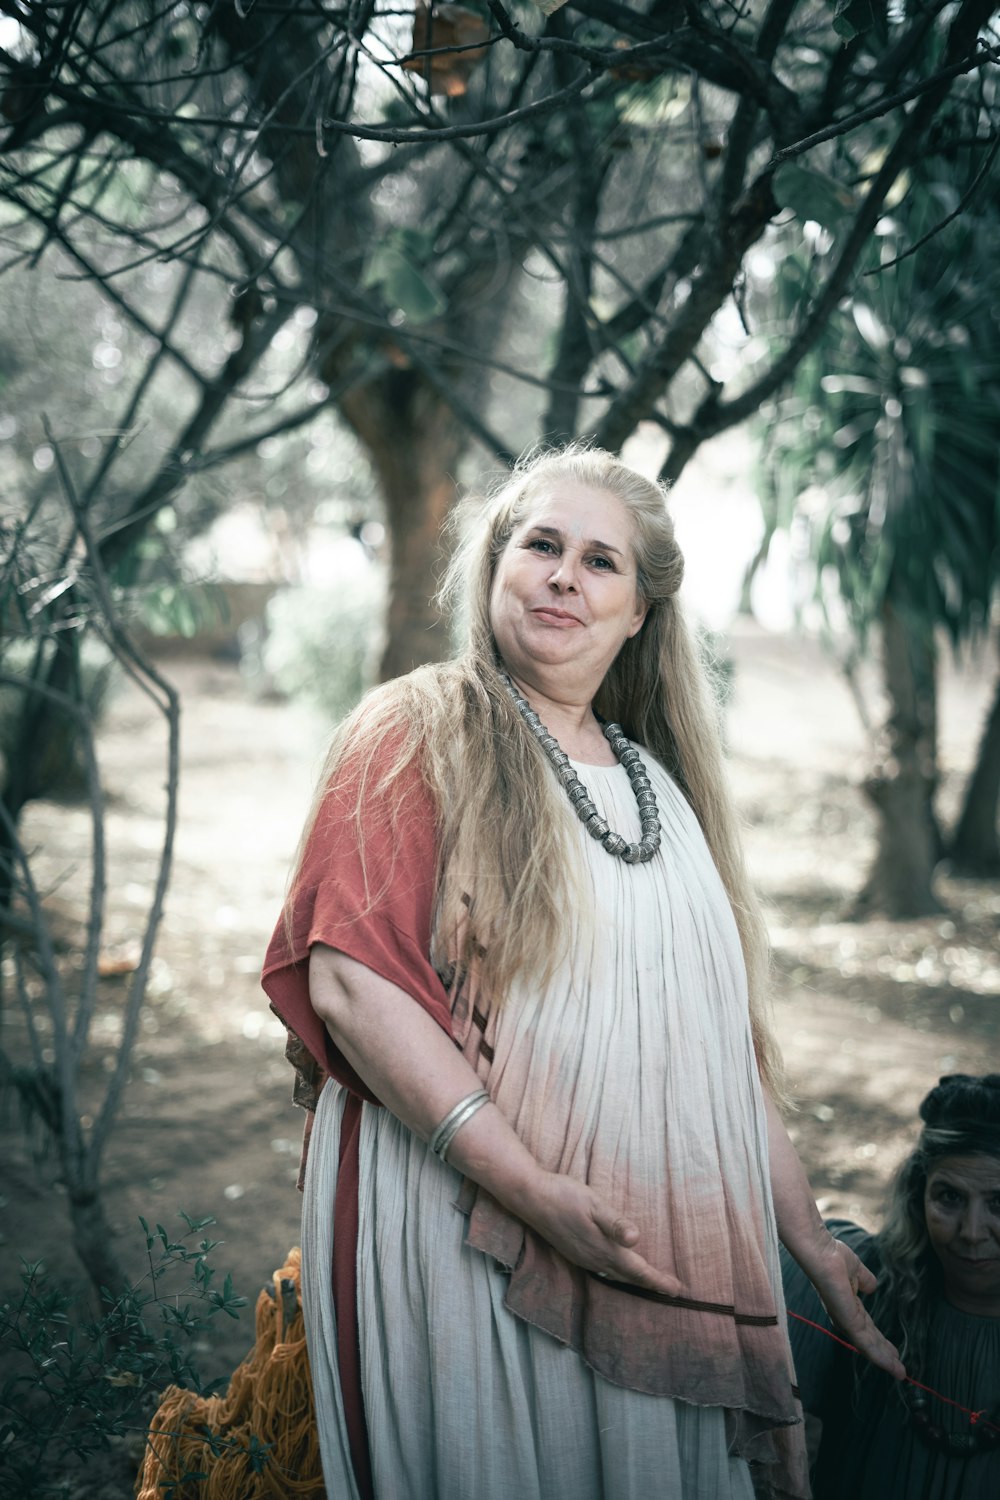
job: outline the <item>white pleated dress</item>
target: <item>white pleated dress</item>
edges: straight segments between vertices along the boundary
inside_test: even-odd
[[[680,1279],[685,1295],[672,1300],[637,1297],[571,1267],[417,1139],[386,1110],[365,1103],[361,1123],[357,1269],[361,1375],[376,1500],[747,1500],[755,1493],[747,1458],[764,1461],[758,1493],[807,1495],[781,1298],[777,1240],[769,1194],[765,1119],[750,1037],[743,961],[732,912],[691,809],[666,772],[642,751],[657,796],[663,837],[659,853],[645,865],[626,866],[575,825],[576,850],[593,892],[592,909],[580,918],[568,958],[543,994],[521,984],[497,1013],[456,1005],[455,1032],[493,1099],[543,1166],[584,1179],[640,1226],[642,1254]],[[330,1286],[333,1212],[344,1089],[331,1081],[321,1095],[310,1147],[303,1216],[303,1290],[326,1486],[330,1500],[357,1500],[338,1382],[335,1317]],[[638,810],[624,769],[577,765],[578,772],[608,823],[628,838],[639,838]]]

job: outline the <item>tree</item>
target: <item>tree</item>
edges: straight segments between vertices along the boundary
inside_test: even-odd
[[[985,720],[977,752],[975,765],[967,783],[960,813],[947,851],[952,864],[958,871],[972,875],[996,877],[1000,872],[1000,834],[998,830],[998,813],[1000,809],[1000,673],[998,673],[993,699]]]
[[[112,1302],[129,1287],[116,1255],[101,1192],[101,1160],[123,1098],[169,880],[177,813],[180,705],[171,684],[139,653],[122,625],[93,531],[60,458],[64,505],[39,504],[6,535],[7,553],[0,574],[0,615],[6,626],[0,680],[4,696],[23,699],[24,711],[10,721],[30,739],[33,724],[44,711],[55,725],[70,725],[82,773],[89,828],[89,848],[82,854],[89,877],[86,926],[75,966],[61,958],[40,871],[40,850],[23,842],[7,804],[0,802],[0,919],[11,957],[15,1017],[7,1020],[0,1056],[0,1084],[19,1095],[23,1110],[53,1141],[67,1197],[75,1247],[97,1293]],[[110,1070],[95,1082],[88,1067],[94,1022],[106,987],[103,947],[107,897],[105,801],[93,714],[82,666],[87,645],[93,643],[152,700],[164,721],[166,776],[162,843],[138,956],[128,969],[119,1038],[110,1056]],[[10,746],[8,778],[25,799],[47,789],[42,766],[16,744]],[[28,647],[27,669],[17,670],[11,641]],[[18,784],[31,768],[36,780]]]
[[[937,910],[932,874],[944,852],[984,872],[997,866],[997,730],[991,718],[953,840],[942,834],[933,806],[937,782],[936,631],[945,630],[955,646],[986,633],[1000,575],[1000,462],[994,438],[1000,422],[1000,346],[997,341],[1000,287],[994,251],[997,217],[988,196],[957,217],[960,189],[922,169],[903,181],[853,297],[830,321],[823,338],[800,368],[791,393],[774,410],[766,442],[766,479],[772,516],[787,525],[797,515],[811,528],[819,592],[832,580],[861,650],[872,633],[879,637],[885,706],[876,728],[873,766],[863,786],[879,817],[876,855],[857,904],[901,917]],[[809,255],[799,250],[782,261],[777,296],[794,301],[809,270]],[[964,161],[958,168],[973,180],[976,164]],[[906,250],[929,234],[918,254]]]
[[[445,648],[431,598],[437,533],[470,437],[501,460],[538,435],[559,440],[585,433],[618,448],[642,420],[660,421],[673,439],[664,474],[675,478],[701,442],[748,416],[790,376],[841,296],[898,172],[919,153],[956,77],[994,67],[995,54],[978,41],[993,12],[986,0],[905,12],[848,3],[832,8],[783,0],[743,7],[655,0],[640,9],[606,0],[539,6],[419,7],[410,15],[369,3],[157,6],[122,0],[94,8],[78,0],[4,0],[18,39],[4,50],[7,171],[0,194],[37,231],[22,253],[37,263],[60,244],[114,295],[129,255],[92,252],[93,238],[113,235],[134,261],[166,256],[237,291],[231,317],[244,334],[240,361],[194,431],[179,433],[168,483],[143,500],[143,515],[177,488],[186,467],[223,461],[234,445],[208,448],[208,436],[294,305],[319,309],[311,365],[368,449],[383,492],[392,546],[386,676]],[[741,298],[744,259],[780,208],[820,179],[789,162],[875,119],[888,120],[885,162],[854,197],[849,233],[795,333],[754,381],[729,391],[707,368],[709,323],[728,298]],[[542,419],[510,424],[487,411],[489,375],[507,364],[500,346],[512,293],[531,257],[557,288],[541,319],[549,350],[533,342],[511,377],[543,392]],[[153,329],[199,390],[205,382],[176,327]],[[848,151],[840,159],[850,186],[856,171]],[[283,420],[309,420],[310,403]],[[122,309],[153,327],[132,302]],[[166,182],[175,201],[157,201]]]

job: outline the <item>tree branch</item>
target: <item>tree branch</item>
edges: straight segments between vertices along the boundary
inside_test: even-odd
[[[977,43],[974,53],[919,82],[882,99],[774,153],[769,164],[773,167],[803,154],[818,145],[851,132],[861,125],[882,116],[936,89],[940,86],[987,64],[1000,62],[1000,48]]]

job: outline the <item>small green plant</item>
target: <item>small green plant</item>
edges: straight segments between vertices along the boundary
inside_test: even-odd
[[[204,1236],[214,1221],[211,1217],[196,1219],[180,1211],[186,1228],[176,1239],[163,1226],[140,1219],[148,1264],[147,1273],[94,1319],[80,1316],[74,1297],[55,1284],[43,1263],[22,1263],[20,1295],[0,1306],[0,1356],[6,1373],[0,1386],[0,1495],[6,1500],[41,1500],[64,1493],[65,1475],[131,1434],[144,1434],[152,1405],[166,1384],[176,1383],[202,1394],[208,1393],[192,1361],[192,1340],[205,1334],[220,1315],[237,1318],[247,1299],[235,1293],[230,1274],[219,1288],[209,1257],[221,1242]],[[229,1441],[207,1434],[206,1454]]]

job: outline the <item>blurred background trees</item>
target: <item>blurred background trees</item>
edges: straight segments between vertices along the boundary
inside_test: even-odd
[[[940,159],[911,173],[862,260],[863,278],[849,302],[834,314],[813,351],[801,362],[789,393],[772,408],[764,445],[766,496],[774,523],[805,527],[815,565],[818,598],[839,602],[853,640],[848,666],[874,641],[880,656],[882,701],[867,708],[876,756],[864,786],[878,816],[875,860],[857,902],[903,917],[937,910],[932,874],[943,855],[967,872],[995,874],[1000,867],[996,822],[1000,784],[1000,707],[992,705],[954,830],[943,831],[933,805],[938,782],[936,658],[940,633],[956,648],[987,636],[1000,575],[1000,278],[994,244],[1000,223],[993,194],[961,212],[959,184],[969,170],[967,116],[950,119],[952,175],[940,175]],[[780,316],[798,303],[813,261],[829,253],[830,232],[818,229],[811,246],[788,247],[774,286]]]
[[[0,807],[0,926],[5,952],[0,994],[5,1043],[0,1050],[0,1087],[16,1096],[29,1129],[40,1130],[47,1145],[54,1145],[71,1221],[74,1246],[98,1296],[113,1302],[128,1290],[103,1205],[101,1172],[105,1149],[120,1111],[169,882],[177,820],[180,704],[174,688],[135,646],[124,628],[98,543],[55,444],[52,453],[64,493],[35,502],[5,533],[6,551],[0,571],[0,610],[5,638],[0,673],[5,791]],[[110,955],[106,933],[109,864],[106,790],[96,733],[108,677],[113,670],[129,678],[162,717],[165,793],[155,859],[134,952],[124,959]],[[69,795],[86,809],[70,867],[53,868],[50,852],[23,838],[15,812],[35,797]],[[91,1051],[110,980],[118,991],[121,1009],[117,1044],[106,1068],[94,1068]],[[66,881],[78,886],[85,915],[84,930],[68,939],[51,898]],[[21,1025],[24,1047],[10,1046],[11,1010]]]
[[[358,435],[375,477],[388,534],[390,572],[384,676],[447,649],[430,601],[439,530],[470,442],[501,461],[533,441],[588,436],[617,449],[644,419],[658,422],[670,438],[663,474],[675,478],[701,442],[748,416],[791,375],[845,292],[900,171],[925,151],[946,98],[960,87],[973,130],[987,137],[992,56],[979,41],[993,8],[982,0],[891,11],[880,4],[623,4],[419,6],[268,4],[10,3],[3,94],[8,265],[83,278],[100,291],[146,354],[115,409],[101,454],[84,458],[87,493],[101,499],[120,557],[164,504],[191,500],[191,480],[332,408]],[[783,208],[803,223],[832,194],[841,206],[837,253],[817,262],[796,322],[759,369],[719,370],[710,323],[727,303],[747,315],[745,258]],[[139,491],[123,499],[122,435],[141,430],[170,379],[175,419]],[[297,357],[274,371],[275,343]]]
[[[794,375],[852,284],[890,195],[911,163],[948,147],[944,108],[959,108],[972,171],[989,154],[996,75],[989,0],[900,8],[881,3],[613,3],[460,5],[181,3],[3,0],[2,177],[8,297],[62,310],[45,386],[36,370],[7,441],[37,490],[53,479],[37,416],[43,404],[72,463],[106,563],[134,580],[176,520],[185,536],[228,500],[222,466],[255,458],[331,415],[357,435],[387,532],[388,588],[381,675],[391,676],[448,649],[432,602],[442,529],[469,446],[501,463],[533,442],[585,437],[618,449],[644,421],[665,433],[664,478],[676,478],[703,442],[750,416]],[[836,206],[834,245],[799,282],[796,312],[762,344],[767,357],[720,360],[712,325],[725,313],[753,328],[746,258],[778,222],[828,222]],[[60,389],[58,347],[74,344],[82,310],[99,324],[84,389]],[[263,503],[276,529],[300,533],[309,505],[281,473],[269,474]]]

